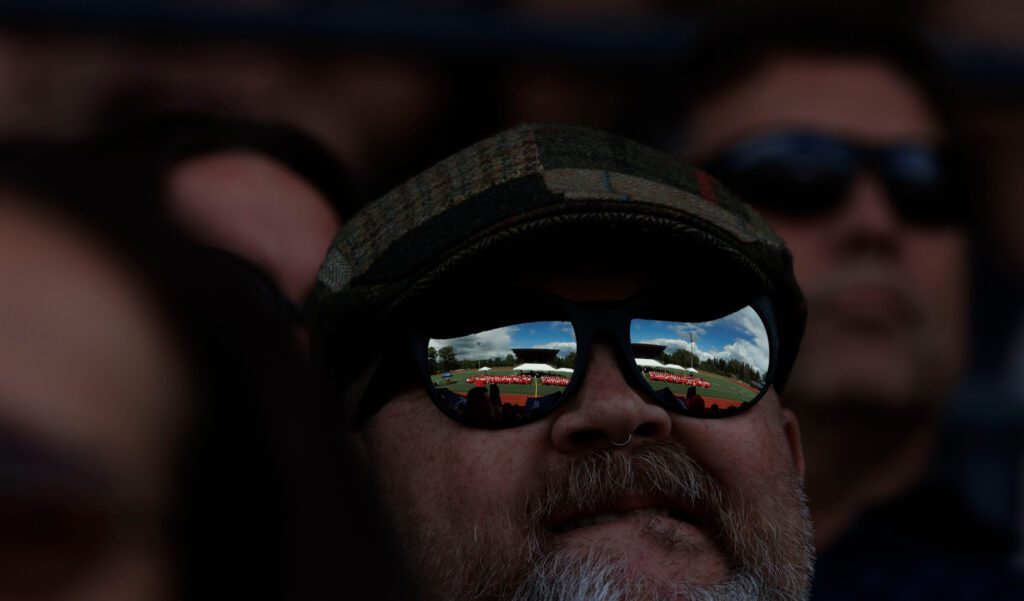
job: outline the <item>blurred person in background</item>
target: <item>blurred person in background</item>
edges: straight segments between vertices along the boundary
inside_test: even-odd
[[[197,114],[176,114],[154,117],[95,136],[81,144],[82,159],[94,167],[93,179],[123,188],[122,194],[157,199],[161,212],[195,242],[235,255],[264,273],[284,295],[292,319],[299,319],[299,308],[312,287],[317,269],[342,220],[356,211],[361,204],[350,174],[334,155],[311,136],[292,126]]]
[[[283,300],[273,283],[224,253],[191,243],[160,211],[156,202],[81,185],[94,175],[78,151],[44,145],[12,144],[0,149],[5,191],[0,208],[3,279],[0,297],[0,408],[2,557],[0,596],[23,599],[76,599],[331,598],[341,579],[354,597],[408,598],[388,549],[390,536],[378,526],[367,490],[346,449],[330,441],[321,430],[320,406],[303,357],[292,336],[292,324],[277,308]]]
[[[22,193],[5,186],[0,203],[0,487],[0,596],[10,599],[97,599],[153,600],[167,598],[174,571],[163,528],[170,509],[174,464],[193,385],[182,341],[154,302],[152,294],[120,256],[73,220],[39,207]]]
[[[6,10],[0,32],[0,59],[5,75],[0,87],[0,136],[54,140],[84,136],[168,113],[201,112],[229,119],[287,122],[313,134],[350,166],[359,184],[372,187],[378,178],[390,179],[390,174],[438,136],[442,136],[457,114],[438,125],[438,113],[451,98],[446,73],[420,52],[380,52],[381,42],[371,41],[369,50],[342,37],[331,37],[323,26],[345,29],[350,17],[360,18],[358,7],[351,16],[341,3],[261,3],[212,0],[205,2],[147,2],[113,11],[100,0],[73,7],[52,5],[27,12]]]
[[[813,598],[930,599],[1017,598],[1023,589],[1007,563],[1015,541],[1010,527],[994,528],[970,508],[954,485],[929,468],[952,390],[965,367],[970,193],[957,124],[949,104],[949,93],[917,33],[890,14],[881,20],[871,14],[772,9],[720,20],[708,28],[689,59],[664,110],[660,140],[684,160],[700,164],[763,214],[793,251],[797,278],[808,297],[809,326],[785,401],[800,418],[807,456],[807,485],[820,555]]]

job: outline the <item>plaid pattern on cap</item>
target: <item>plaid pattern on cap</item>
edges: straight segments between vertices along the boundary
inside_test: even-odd
[[[803,298],[792,275],[791,256],[781,240],[751,207],[737,199],[706,174],[660,152],[609,133],[580,127],[548,124],[520,126],[480,142],[439,163],[367,206],[341,228],[322,265],[310,308],[314,337],[362,342],[348,337],[353,323],[382,318],[415,304],[439,281],[474,260],[531,235],[557,240],[560,232],[591,227],[611,227],[648,237],[685,239],[688,245],[700,244],[712,256],[725,256],[762,290],[772,294],[780,305],[783,334],[795,349],[803,332]]]

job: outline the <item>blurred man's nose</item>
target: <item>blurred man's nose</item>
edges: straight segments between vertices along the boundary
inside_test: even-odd
[[[596,340],[592,346],[584,380],[574,395],[567,400],[565,409],[556,416],[551,432],[552,440],[557,449],[567,453],[577,453],[592,449],[610,448],[626,441],[637,442],[663,439],[671,433],[672,423],[667,411],[628,383],[609,343]]]
[[[892,201],[883,181],[876,175],[868,171],[862,171],[853,180],[842,205],[833,223],[833,240],[841,254],[848,255],[872,254],[891,257],[898,254],[901,250],[903,222]]]

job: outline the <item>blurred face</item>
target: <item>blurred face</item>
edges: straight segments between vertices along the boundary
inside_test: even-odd
[[[837,208],[813,217],[795,217],[783,211],[762,210],[764,215],[793,252],[797,279],[809,302],[809,319],[798,362],[787,388],[787,399],[800,411],[846,404],[876,409],[937,409],[962,368],[965,337],[966,240],[961,231],[948,227],[926,227],[906,222],[896,211],[883,180],[868,168],[856,173]],[[709,160],[737,143],[768,132],[787,131],[816,132],[871,146],[916,143],[941,143],[943,134],[917,89],[884,64],[870,59],[811,58],[784,56],[771,60],[752,77],[700,105],[692,116],[685,159],[698,163]]]
[[[71,226],[0,200],[0,344],[0,530],[0,598],[94,600],[107,599],[146,600],[162,598],[166,577],[157,526],[168,476],[168,454],[183,399],[181,358],[141,285],[85,235]]]
[[[232,151],[199,156],[177,166],[170,178],[170,194],[171,210],[176,219],[205,243],[236,254],[262,268],[293,303],[301,304],[312,288],[317,271],[341,221],[324,197],[299,175],[272,159],[254,152]]]
[[[500,430],[471,429],[442,414],[419,384],[396,395],[370,419],[361,437],[424,599],[804,599],[809,578],[810,529],[801,493],[802,458],[795,420],[779,406],[773,389],[749,411],[723,419],[696,419],[669,412],[626,382],[610,344],[597,337],[592,345],[589,365],[582,384],[550,415],[528,424]],[[633,276],[553,276],[520,281],[524,286],[554,293],[575,302],[624,299],[645,288]]]

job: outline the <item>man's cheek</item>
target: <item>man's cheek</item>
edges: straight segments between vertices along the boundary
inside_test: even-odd
[[[941,235],[934,234],[907,245],[908,250],[905,268],[913,282],[928,301],[952,308],[964,295],[968,274],[966,247],[960,236],[952,234]]]
[[[687,450],[728,490],[749,497],[764,488],[763,484],[777,478],[789,477],[797,471],[782,426],[772,426],[767,420],[771,418],[767,411],[763,411],[764,415],[757,415],[766,408],[757,406],[746,415],[718,420],[703,420],[711,423],[701,424],[682,441]]]
[[[419,408],[413,403],[394,402],[385,405],[369,422],[366,429],[359,438],[371,460],[374,477],[383,493],[395,501],[408,507],[420,498],[434,496],[438,482],[446,477],[443,472],[449,469],[442,438],[422,427],[425,423],[418,418]]]
[[[806,223],[792,221],[784,217],[765,215],[769,222],[788,247],[794,259],[794,274],[801,287],[812,287],[821,279],[827,277],[834,268],[830,246],[832,239],[830,230],[825,227],[808,227]]]
[[[528,487],[531,474],[536,471],[530,467],[533,445],[520,441],[509,440],[509,431],[474,431],[449,441],[449,485],[451,502],[463,504],[470,503],[476,508],[483,508],[489,511],[500,511],[506,515]]]
[[[928,341],[946,350],[940,360],[945,370],[960,371],[964,360],[963,349],[967,335],[967,283],[969,275],[966,256],[967,250],[966,242],[961,235],[953,233],[935,233],[911,246],[913,253],[908,259],[908,269],[912,271],[922,302],[926,303],[928,326],[933,332]]]

